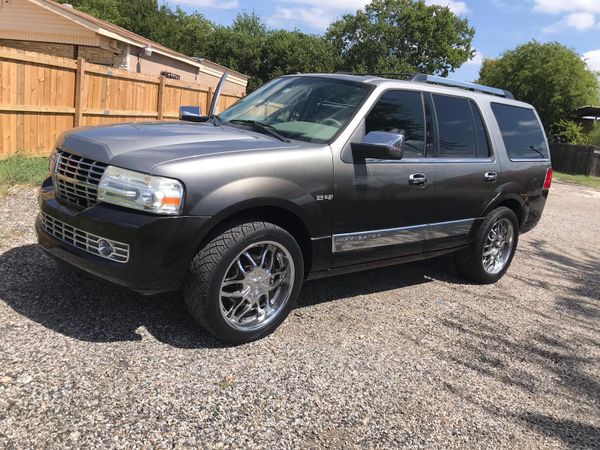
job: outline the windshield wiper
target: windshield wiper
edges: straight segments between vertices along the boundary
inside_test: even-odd
[[[234,119],[227,122],[229,123],[238,124],[251,126],[253,129],[259,130],[276,138],[282,141],[288,143],[292,141],[279,133],[278,133],[274,127],[268,124],[253,120],[239,119]]]

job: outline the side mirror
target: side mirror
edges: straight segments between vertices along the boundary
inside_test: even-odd
[[[204,122],[209,118],[206,116],[201,116],[201,108],[198,106],[180,106],[179,119],[181,120],[195,122]]]
[[[354,156],[361,158],[388,159],[401,159],[404,155],[405,136],[402,132],[397,133],[378,131],[372,131],[367,134],[360,143],[351,143],[352,152]]]

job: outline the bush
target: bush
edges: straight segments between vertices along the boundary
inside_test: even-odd
[[[590,144],[590,135],[585,132],[580,124],[570,120],[561,119],[550,126],[548,137],[549,141],[555,143],[582,145]]]

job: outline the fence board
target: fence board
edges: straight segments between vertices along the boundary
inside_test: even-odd
[[[134,73],[87,63],[83,60],[74,60],[18,50],[0,46],[0,157],[6,157],[18,153],[37,155],[48,155],[59,135],[74,126],[97,125],[123,122],[178,118],[180,105],[200,105],[204,113],[212,98],[212,89],[208,86]],[[220,110],[226,109],[240,98],[225,93],[219,101]]]

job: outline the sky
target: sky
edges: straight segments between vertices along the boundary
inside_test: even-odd
[[[455,80],[476,81],[483,58],[496,58],[505,51],[533,39],[543,42],[557,41],[576,50],[594,71],[600,71],[600,0],[426,0],[427,3],[445,5],[458,15],[466,18],[476,31],[473,46],[477,51],[476,56],[449,76]],[[364,6],[369,1],[361,0],[167,0],[162,2],[173,6],[179,6],[188,12],[199,11],[209,19],[223,25],[229,25],[240,11],[254,12],[273,28],[298,29],[306,33],[320,34],[325,31],[329,23],[347,13],[351,13]]]

